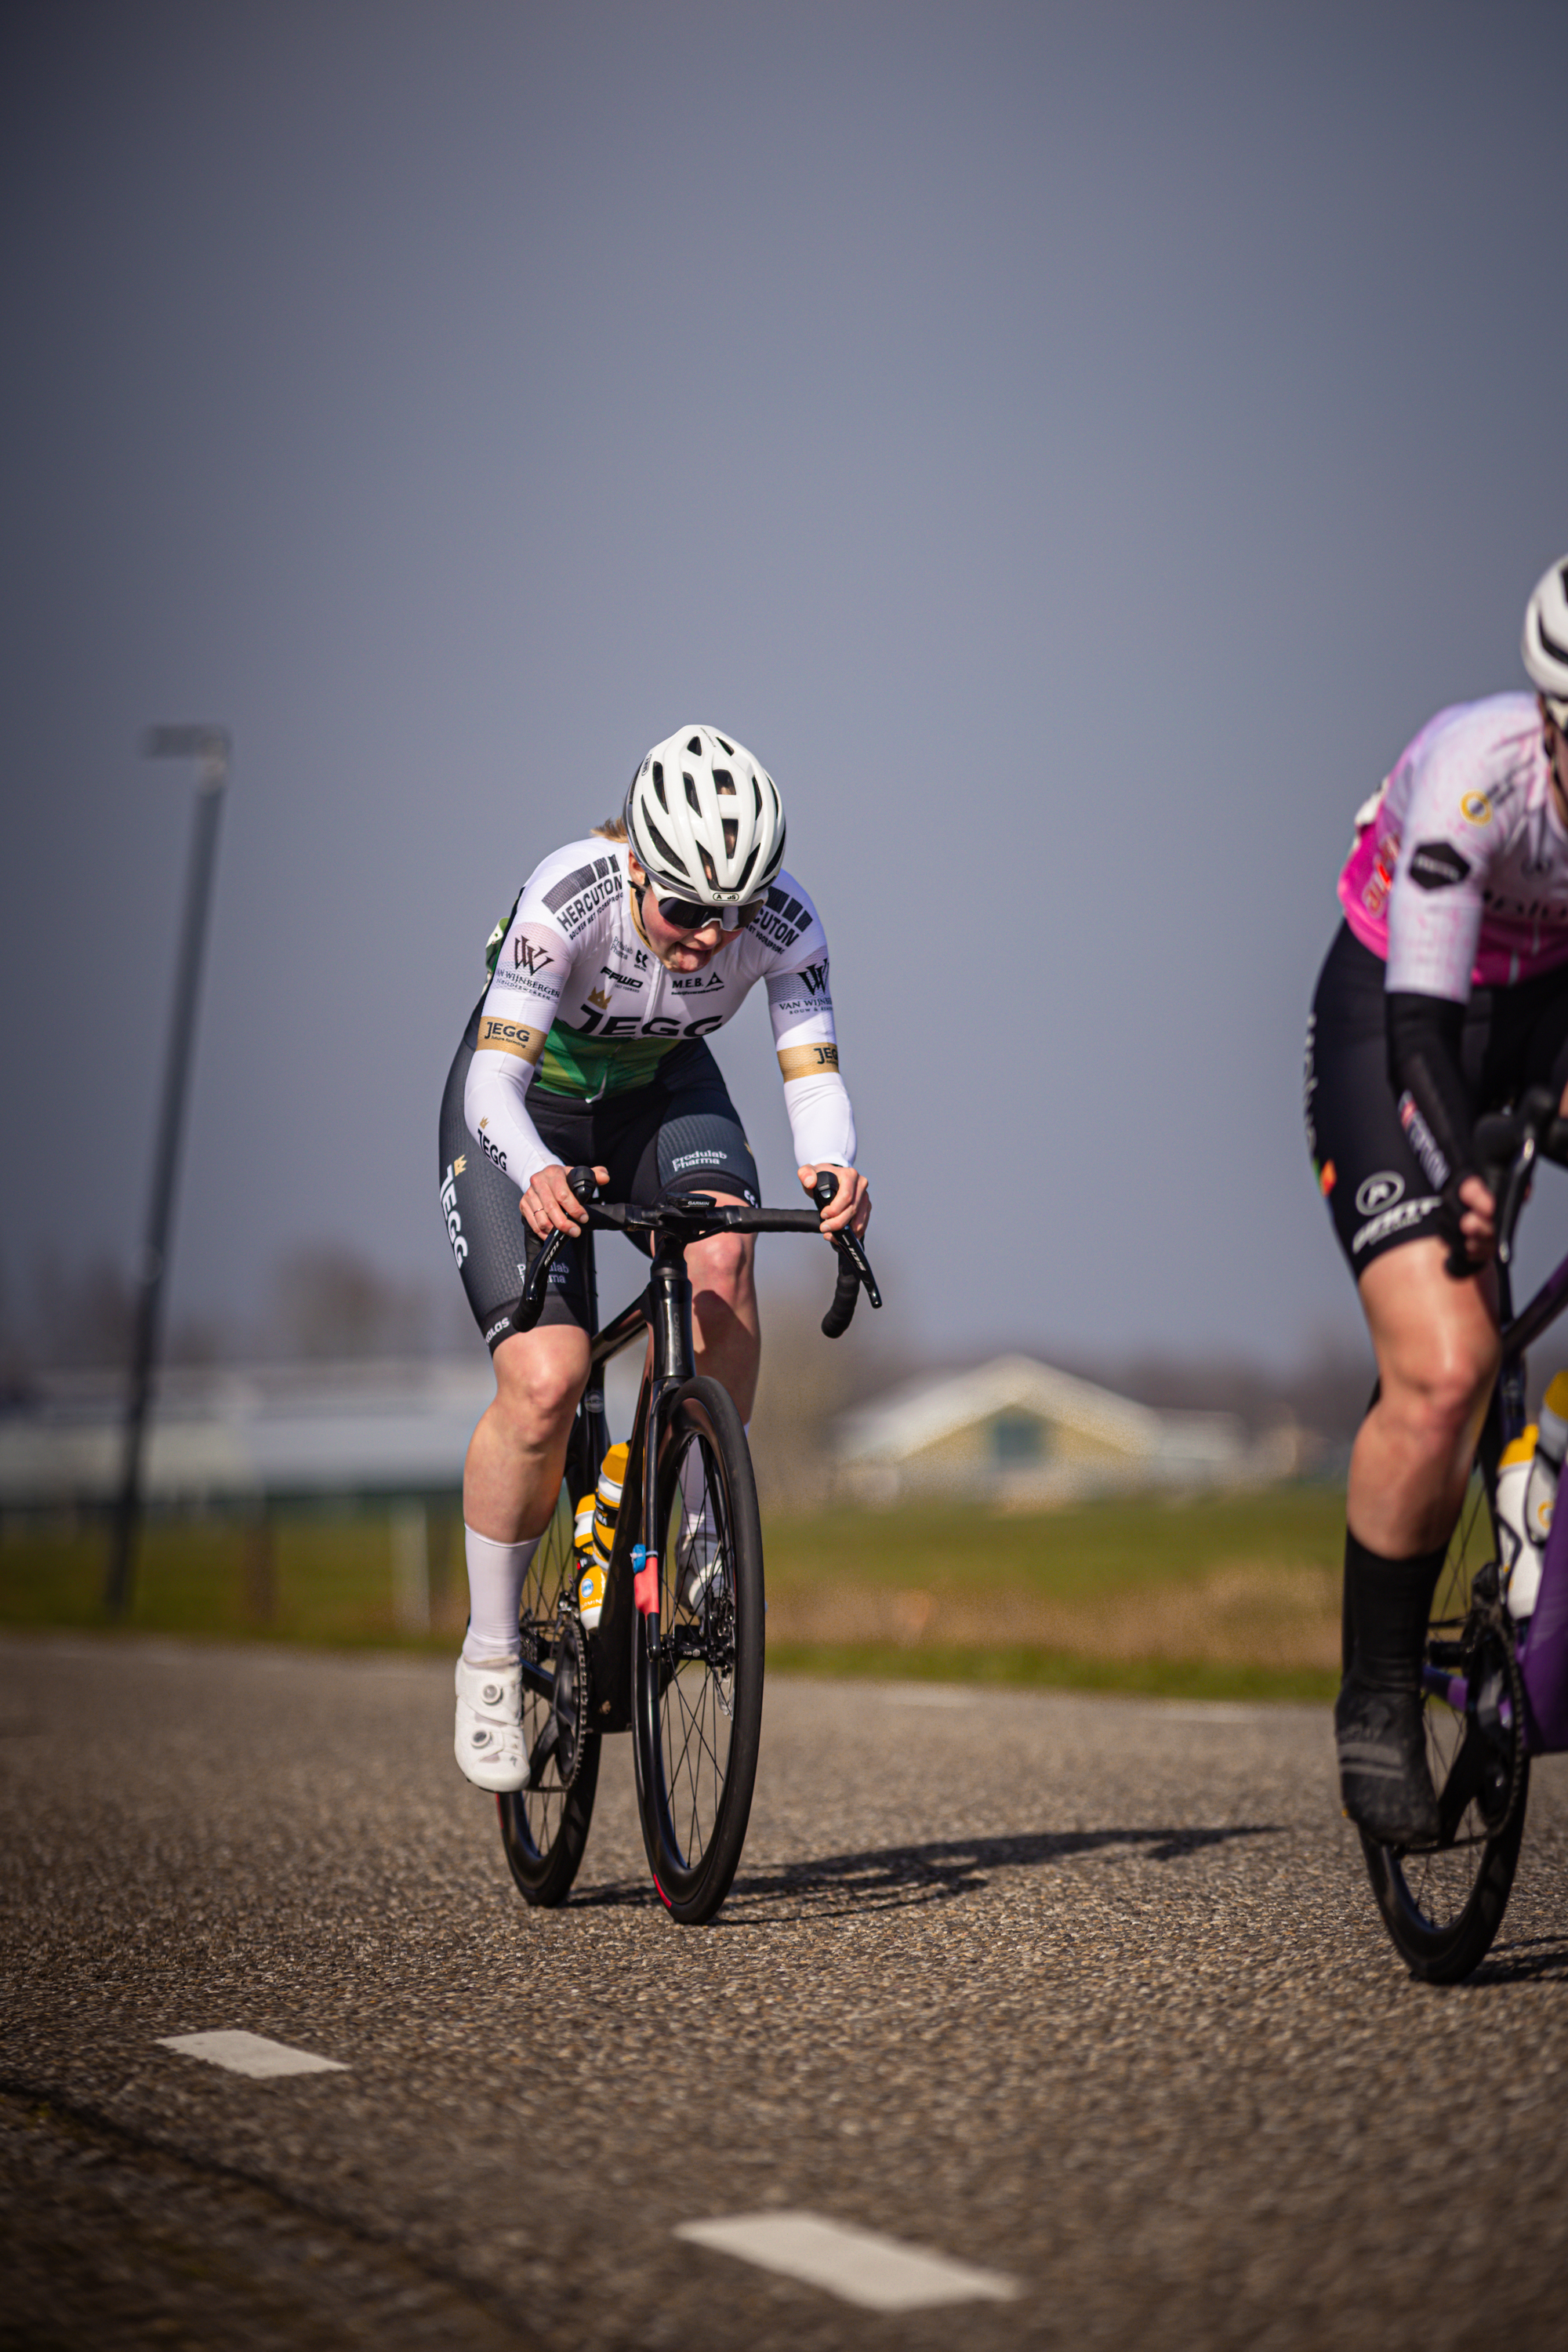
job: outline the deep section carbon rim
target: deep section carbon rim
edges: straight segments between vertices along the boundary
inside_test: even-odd
[[[1452,1981],[1472,1971],[1489,1947],[1505,1909],[1517,1863],[1528,1790],[1528,1759],[1522,1750],[1522,1694],[1506,1624],[1486,1597],[1487,1571],[1498,1556],[1488,1483],[1479,1463],[1472,1475],[1434,1600],[1425,1656],[1427,1687],[1424,1716],[1428,1761],[1444,1820],[1444,1841],[1436,1847],[1398,1851],[1362,1838],[1369,1872],[1390,1936],[1416,1975],[1431,1981]],[[1444,1684],[1468,1703],[1457,1706],[1440,1693]]]
[[[528,1788],[498,1800],[503,1841],[515,1880],[531,1901],[549,1904],[562,1901],[574,1876],[585,1843],[596,1781],[599,1739],[586,1734],[563,1777],[552,1701],[525,1679],[521,1694],[524,1748],[533,1765]],[[521,1601],[522,1658],[553,1675],[563,1655],[564,1612],[573,1604],[575,1572],[573,1511],[566,1484],[563,1484],[552,1520],[531,1562]],[[568,1658],[574,1664],[577,1645],[568,1644]]]
[[[744,1840],[759,1745],[763,1663],[761,1541],[748,1455],[734,1407],[710,1380],[689,1382],[673,1411],[658,1471],[659,1608],[658,1660],[638,1650],[638,1769],[646,1843],[661,1897],[677,1916],[691,1922],[712,1916],[729,1889]]]

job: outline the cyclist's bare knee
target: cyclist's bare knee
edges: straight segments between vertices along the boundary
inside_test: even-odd
[[[514,1438],[525,1444],[543,1441],[568,1428],[588,1376],[590,1346],[586,1335],[574,1326],[549,1326],[526,1333],[515,1333],[500,1343],[493,1357],[498,1389],[494,1408]]]
[[[1496,1373],[1500,1354],[1492,1284],[1485,1277],[1455,1284],[1444,1272],[1445,1244],[1426,1239],[1387,1253],[1363,1272],[1359,1288],[1379,1367],[1380,1394],[1357,1439],[1351,1464],[1349,1515],[1352,1531],[1373,1550],[1396,1559],[1445,1540]]]
[[[729,1313],[745,1312],[754,1302],[754,1235],[720,1233],[689,1246],[686,1255],[687,1271],[692,1286],[694,1307],[700,1316],[704,1300],[710,1297]]]
[[[1387,1253],[1365,1270],[1359,1287],[1377,1361],[1384,1400],[1443,1419],[1464,1418],[1489,1391],[1500,1359],[1493,1287],[1486,1277],[1454,1283],[1445,1272],[1446,1245],[1429,1238]]]

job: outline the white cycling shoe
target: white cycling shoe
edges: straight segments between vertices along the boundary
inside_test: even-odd
[[[459,1654],[455,1676],[457,1698],[454,1751],[459,1769],[473,1784],[492,1792],[516,1792],[528,1785],[528,1759],[523,1741],[520,1667],[515,1661],[473,1667]]]

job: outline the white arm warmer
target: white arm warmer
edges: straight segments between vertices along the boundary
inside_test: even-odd
[[[469,1132],[504,1174],[523,1192],[540,1169],[556,1163],[557,1156],[546,1149],[526,1110],[526,1097],[533,1066],[516,1054],[481,1049],[473,1055],[465,1086],[464,1112]]]
[[[855,1162],[856,1133],[850,1101],[844,1082],[837,1071],[825,1071],[784,1081],[784,1093],[798,1165],[829,1164],[852,1168]]]

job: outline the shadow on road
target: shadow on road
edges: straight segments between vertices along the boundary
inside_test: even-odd
[[[900,1908],[952,1899],[985,1886],[987,1873],[999,1869],[1058,1864],[1116,1849],[1142,1848],[1144,1859],[1163,1863],[1180,1860],[1233,1841],[1275,1834],[1276,1824],[1242,1824],[1214,1828],[1115,1828],[947,1840],[815,1858],[785,1865],[775,1872],[740,1874],[716,1927],[760,1926],[798,1916],[804,1907],[819,1916]],[[645,1881],[586,1890],[571,1897],[574,1908],[642,1904],[655,1899]]]
[[[1498,1947],[1459,1990],[1472,1990],[1492,1986],[1568,1978],[1568,1940],[1562,1934],[1515,1939]]]

